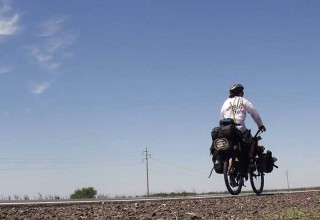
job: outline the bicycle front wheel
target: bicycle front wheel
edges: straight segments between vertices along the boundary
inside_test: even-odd
[[[259,195],[263,192],[264,184],[264,173],[259,171],[256,169],[255,171],[251,171],[250,174],[250,181],[253,191],[257,194],[255,195]]]
[[[234,161],[230,159],[231,160],[224,161],[224,165],[223,169],[224,177],[225,184],[227,189],[231,195],[238,195],[241,191],[243,184],[243,179],[240,172],[236,169]]]

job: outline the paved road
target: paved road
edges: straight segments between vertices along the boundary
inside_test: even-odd
[[[168,200],[187,200],[192,199],[215,198],[219,198],[238,197],[255,196],[255,193],[242,193],[238,195],[220,194],[216,194],[198,195],[194,196],[172,197],[143,197],[125,198],[117,199],[119,198],[101,199],[96,199],[74,200],[16,200],[4,201],[0,201],[0,206],[6,206],[29,205],[54,205],[65,204],[98,203],[121,202],[155,201]],[[265,196],[277,194],[301,193],[308,192],[315,192],[320,190],[304,190],[302,191],[285,191],[267,192],[262,194],[261,196]]]

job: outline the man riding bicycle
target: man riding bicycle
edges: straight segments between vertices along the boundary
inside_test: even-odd
[[[266,129],[257,110],[254,108],[253,104],[243,97],[244,93],[244,87],[240,84],[233,84],[229,91],[230,93],[228,98],[223,104],[221,110],[221,118],[224,119],[230,118],[233,119],[237,126],[240,131],[241,139],[245,142],[248,147],[247,152],[248,150],[249,165],[254,163],[253,159],[254,155],[253,156],[254,150],[254,144],[250,130],[247,129],[245,125],[246,113],[248,112],[251,116],[259,128],[263,133]],[[221,161],[217,160],[218,166],[221,166]]]

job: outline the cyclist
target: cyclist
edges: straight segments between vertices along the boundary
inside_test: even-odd
[[[252,136],[250,132],[245,125],[246,113],[248,112],[251,116],[259,128],[263,133],[266,129],[263,123],[259,114],[251,102],[250,102],[245,98],[243,98],[244,92],[244,87],[240,84],[237,83],[232,85],[229,91],[230,93],[228,98],[223,104],[221,110],[221,119],[232,118],[237,125],[237,127],[241,132],[241,137],[244,142],[249,146],[248,153],[249,160],[249,165],[254,163],[253,159],[254,147],[254,143],[252,140]]]

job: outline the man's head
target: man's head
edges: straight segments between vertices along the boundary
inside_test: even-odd
[[[232,98],[236,96],[241,96],[241,98],[244,94],[244,88],[241,84],[235,83],[237,84],[233,84],[230,89],[230,93],[229,97]]]

